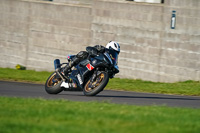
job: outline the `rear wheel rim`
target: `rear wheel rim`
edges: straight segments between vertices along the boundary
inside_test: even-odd
[[[55,86],[61,82],[61,80],[56,79],[53,78],[57,75],[56,74],[55,72],[49,79],[47,85],[49,87]],[[54,79],[55,81],[52,80]]]

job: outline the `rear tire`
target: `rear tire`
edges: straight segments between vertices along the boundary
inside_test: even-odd
[[[83,91],[84,95],[89,96],[94,96],[98,94],[99,92],[103,91],[103,90],[107,84],[109,80],[109,76],[107,72],[103,72],[99,75],[98,76],[98,77],[101,76],[103,77],[100,82],[99,85],[94,88],[93,89],[89,87],[90,81],[90,79],[89,79],[84,87]]]
[[[63,91],[63,88],[59,86],[63,83],[61,82],[63,82],[61,78],[56,78],[57,75],[55,71],[54,74],[53,72],[47,80],[45,84],[45,89],[47,93],[52,94],[57,94]]]

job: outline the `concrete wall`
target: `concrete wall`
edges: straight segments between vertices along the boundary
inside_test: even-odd
[[[13,68],[17,64],[25,65],[29,69],[53,71],[53,60],[58,57],[64,62],[67,54],[74,54],[81,50],[84,50],[87,45],[99,44],[104,45],[111,40],[115,40],[119,42],[121,46],[121,51],[119,61],[120,73],[117,75],[124,78],[131,78],[164,82],[171,82],[187,80],[200,80],[200,8],[200,0],[165,0],[165,4],[159,4],[139,3],[131,1],[119,0],[84,0],[85,2],[77,0],[76,1],[68,0],[59,0],[52,2],[33,0],[0,0],[0,66]],[[176,24],[176,29],[171,29],[170,26],[171,15],[173,10],[176,10],[177,19]]]
[[[80,4],[87,5],[91,5],[94,0],[54,0],[52,1],[62,3],[75,4]]]
[[[29,7],[27,2],[11,1],[1,0],[0,3],[0,66],[3,67],[14,67],[17,63],[25,65],[26,63],[28,41],[28,37],[29,21],[28,23],[29,17]]]
[[[93,6],[93,19],[92,28],[93,34],[92,43],[104,44],[111,39],[120,42],[122,51],[120,54],[119,66],[122,71],[119,75],[126,78],[140,78],[138,79],[166,82],[170,82],[188,80],[200,80],[200,57],[199,59],[200,51],[200,11],[199,7],[200,1],[196,0],[165,0],[165,4],[151,4],[131,2],[96,1]],[[177,11],[176,15],[177,15],[176,29],[170,29],[170,22],[173,9]]]
[[[114,40],[118,41],[121,45],[121,51],[120,56],[119,67],[124,71],[121,71],[120,76],[124,77],[133,78],[137,78],[147,80],[152,80],[157,81],[160,75],[159,70],[160,51],[162,35],[163,24],[162,19],[163,5],[142,4],[133,2],[118,3],[114,2],[101,1],[97,1],[94,5],[94,12],[93,10],[94,15],[92,28],[93,32],[93,43],[97,43],[104,44],[110,40]]]
[[[161,45],[160,68],[160,73],[164,75],[165,75],[158,80],[164,81],[168,81],[190,80],[200,80],[200,7],[200,1],[198,0],[166,0],[166,2],[163,11],[163,37]],[[177,18],[176,29],[174,30],[170,30],[169,27],[169,19],[171,15],[172,14],[170,14],[172,10],[176,10],[177,14]]]
[[[85,6],[80,6],[58,4],[49,2],[30,2],[19,0],[0,0],[0,7],[1,12],[0,23],[1,27],[0,34],[0,42],[1,51],[0,55],[1,61],[1,67],[13,67],[17,64],[25,65],[28,69],[45,70],[53,71],[53,60],[56,58],[60,58],[62,62],[66,60],[67,53],[74,54],[81,50],[85,50],[85,48],[91,41],[91,30],[90,30],[92,18],[91,13],[91,7]]]

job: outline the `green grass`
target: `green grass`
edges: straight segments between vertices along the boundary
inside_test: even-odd
[[[28,133],[67,133],[95,133],[140,133],[200,133],[200,109],[178,108],[173,108],[162,106],[139,106],[121,105],[99,102],[75,102],[64,100],[56,100],[34,99],[16,98],[12,98],[0,97],[0,132],[5,133]]]
[[[91,102],[75,102],[63,100],[53,100],[35,99],[13,98],[0,97],[0,132],[5,133],[28,133],[26,132],[33,133],[63,133],[67,132],[72,133],[90,133],[88,132],[97,133],[147,133],[145,132],[152,133],[200,133],[200,109],[177,108],[173,108],[162,106],[140,106],[120,105],[107,103]]]
[[[198,81],[189,81],[173,83],[163,83],[138,80],[128,79],[123,79],[115,78],[110,80],[106,88],[106,89],[121,90],[131,91],[142,92],[146,92],[157,93],[168,94],[187,95],[200,96],[200,82]],[[51,72],[38,72],[30,70],[18,70],[6,68],[0,68],[0,80],[7,80],[22,81],[29,82],[40,83],[44,84],[47,78],[50,76]]]
[[[38,83],[43,83],[41,84],[45,83],[46,79],[49,77],[52,72],[39,72],[32,70],[19,70],[7,68],[0,68],[0,79],[3,80],[19,81],[29,82]]]
[[[200,96],[200,82],[198,81],[190,81],[171,83],[164,83],[147,81],[137,80],[128,79],[124,79],[114,78],[116,79],[111,79],[107,87],[108,88],[118,90],[134,91],[139,92],[145,92],[156,93],[169,94],[186,95]]]

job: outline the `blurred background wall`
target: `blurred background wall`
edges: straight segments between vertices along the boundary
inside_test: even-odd
[[[172,82],[188,80],[200,80],[200,0],[137,0],[133,1],[119,0],[55,0],[51,1],[33,0],[0,0],[0,67],[8,67],[13,68],[18,64],[25,65],[28,69],[53,71],[53,60],[58,57],[62,62],[66,62],[66,54],[75,54],[80,51],[85,49],[86,46],[100,44],[105,46],[110,40],[116,40],[121,46],[121,51],[119,59],[119,64],[120,72],[117,77],[138,79],[163,82]],[[171,29],[171,23],[172,11],[175,11],[176,18],[175,29]]]

